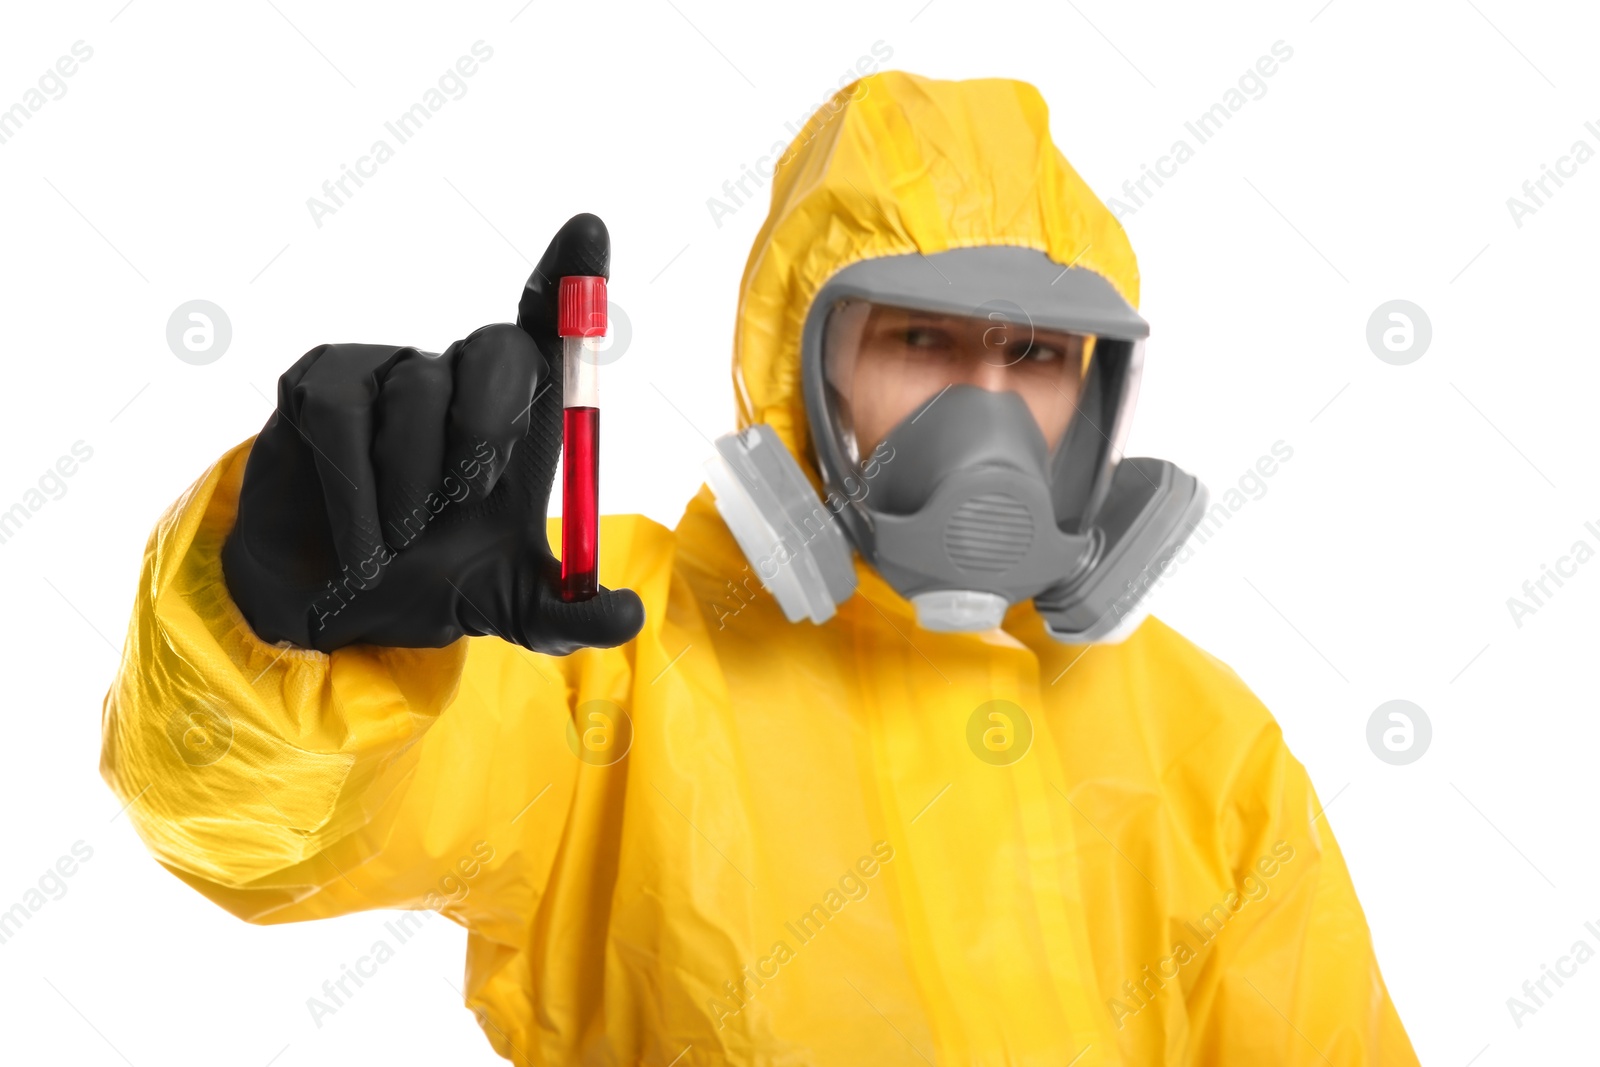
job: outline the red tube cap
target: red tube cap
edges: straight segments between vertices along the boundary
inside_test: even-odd
[[[605,335],[608,324],[608,308],[606,278],[600,276],[567,276],[560,279],[558,302],[558,334],[562,337],[596,337]]]

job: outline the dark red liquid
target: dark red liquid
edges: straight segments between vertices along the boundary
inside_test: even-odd
[[[592,407],[569,407],[564,410],[564,465],[562,543],[562,598],[568,601],[587,599],[597,594],[598,502],[598,453],[599,409]]]

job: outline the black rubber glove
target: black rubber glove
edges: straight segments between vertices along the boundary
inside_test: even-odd
[[[357,643],[402,647],[443,647],[466,635],[494,635],[542,653],[563,655],[585,646],[611,647],[630,640],[643,625],[643,605],[631,590],[604,590],[591,600],[566,603],[559,596],[559,568],[546,539],[546,509],[562,439],[562,355],[556,330],[558,282],[563,275],[609,275],[609,236],[599,217],[581,213],[563,225],[530,277],[519,304],[518,325],[487,325],[437,355],[410,348],[355,344],[319,346],[304,355],[279,381],[277,410],[257,438],[246,465],[237,520],[222,553],[228,591],[261,638],[326,651]]]

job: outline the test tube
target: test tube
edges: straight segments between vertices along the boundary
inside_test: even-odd
[[[563,518],[562,522],[561,595],[565,601],[585,600],[598,594],[598,453],[599,417],[597,373],[599,349],[608,325],[606,278],[598,276],[564,276],[559,283],[558,332],[563,341],[564,395],[563,430]]]

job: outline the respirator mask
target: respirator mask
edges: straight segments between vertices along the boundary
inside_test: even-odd
[[[855,589],[852,547],[916,608],[919,626],[934,631],[984,631],[999,625],[1010,605],[1031,597],[1054,638],[1074,644],[1118,640],[1137,626],[1146,594],[1204,513],[1206,491],[1194,477],[1165,461],[1120,456],[1135,402],[1148,326],[1101,275],[1087,269],[1061,266],[1033,249],[985,246],[863,260],[839,271],[817,292],[802,329],[801,375],[812,440],[826,495],[822,500],[772,428],[759,424],[722,438],[707,468],[718,509],[757,573],[791,621],[824,622]]]

